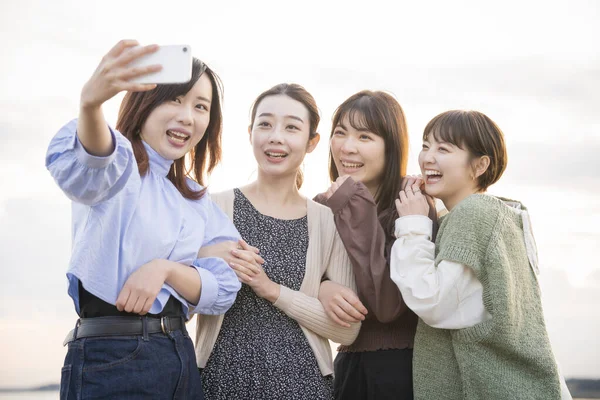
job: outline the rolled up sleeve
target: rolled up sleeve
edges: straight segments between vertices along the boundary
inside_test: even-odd
[[[234,271],[227,265],[223,259],[214,257],[195,259],[193,266],[198,272],[202,281],[202,287],[200,299],[197,305],[190,305],[190,314],[218,315],[223,314],[232,306],[236,298],[237,293],[240,289],[241,285]]]

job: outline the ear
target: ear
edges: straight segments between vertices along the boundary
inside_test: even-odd
[[[248,127],[249,141],[251,145],[252,143],[252,126],[249,125]]]
[[[314,137],[310,139],[309,140],[306,152],[309,153],[310,153],[315,149],[318,144],[320,140],[320,134],[318,133],[316,133]]]
[[[484,174],[487,170],[490,164],[490,160],[489,156],[485,155],[487,156],[482,156],[477,159],[474,163],[474,167],[475,179],[479,177]]]

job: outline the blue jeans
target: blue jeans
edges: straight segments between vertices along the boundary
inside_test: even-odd
[[[133,399],[203,399],[201,379],[197,367],[193,344],[188,335],[179,330],[166,335],[161,333],[151,334],[146,336],[113,336],[80,338],[68,344],[68,349],[61,375],[60,399]]]

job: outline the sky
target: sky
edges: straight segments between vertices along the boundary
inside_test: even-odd
[[[186,44],[219,74],[225,85],[223,147],[223,162],[209,179],[210,192],[247,184],[257,173],[247,134],[251,103],[261,92],[282,81],[302,84],[316,99],[321,112],[320,130],[323,140],[329,136],[332,111],[349,96],[362,89],[385,90],[396,96],[407,116],[410,140],[409,173],[418,173],[417,157],[423,128],[432,117],[451,108],[476,109],[489,115],[504,131],[508,149],[509,165],[501,181],[490,188],[490,193],[521,200],[529,208],[542,269],[540,281],[547,325],[555,354],[565,376],[600,379],[600,342],[600,265],[596,253],[600,240],[600,2],[579,0],[541,1],[432,1],[412,2],[390,1],[219,1],[205,2],[113,1],[93,2],[26,0],[0,3],[0,44],[3,52],[0,67],[0,305],[0,387],[34,385],[58,382],[64,357],[63,338],[76,319],[65,276],[70,254],[70,203],[44,168],[44,157],[50,139],[64,123],[77,116],[80,90],[103,56],[119,39],[132,38],[143,44]],[[327,165],[328,141],[322,140],[315,152],[305,157],[303,194],[311,197],[328,188]],[[122,96],[117,96],[103,106],[107,121],[114,125]]]

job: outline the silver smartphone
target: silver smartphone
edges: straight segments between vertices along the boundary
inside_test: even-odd
[[[141,57],[131,62],[128,66],[146,66],[158,64],[162,65],[162,70],[130,79],[130,82],[157,84],[172,84],[188,82],[191,78],[192,68],[192,54],[190,45],[166,45],[161,47],[155,52]]]

